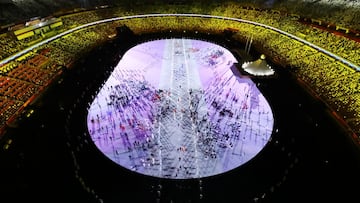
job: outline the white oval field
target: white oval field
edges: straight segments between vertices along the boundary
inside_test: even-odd
[[[96,96],[88,111],[87,122],[89,134],[97,147],[105,156],[121,166],[141,174],[163,178],[178,179],[186,179],[206,177],[223,173],[238,167],[247,162],[259,153],[270,139],[273,130],[274,120],[270,106],[253,81],[240,75],[233,66],[236,61],[235,57],[226,49],[218,45],[204,41],[178,38],[151,41],[140,44],[128,50]]]

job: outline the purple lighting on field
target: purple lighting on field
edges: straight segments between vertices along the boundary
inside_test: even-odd
[[[156,177],[176,179],[185,179],[205,177],[220,174],[238,167],[247,162],[259,153],[269,140],[272,133],[274,121],[270,106],[257,87],[250,79],[234,73],[231,69],[237,61],[231,53],[223,47],[204,41],[185,39],[166,39],[147,42],[134,47],[125,54],[90,106],[87,117],[89,134],[97,147],[105,156],[121,166],[138,173]]]

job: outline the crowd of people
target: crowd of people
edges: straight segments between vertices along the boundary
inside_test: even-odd
[[[94,8],[95,6],[104,5],[119,7],[127,11],[139,9],[143,10],[148,9],[154,12],[163,12],[164,10],[176,12],[180,11],[187,11],[206,12],[219,6],[222,7],[225,2],[209,1],[199,1],[191,2],[178,1],[182,4],[173,4],[177,1],[152,0],[150,6],[149,2],[144,2],[140,0],[126,1],[118,1],[98,0],[94,2],[92,1],[75,1],[75,0],[51,2],[43,1],[25,0],[27,1],[14,1],[12,6],[6,5],[2,11],[3,13],[0,17],[7,17],[7,20],[13,20],[10,22],[15,22],[22,18],[26,18],[26,16],[49,15],[52,13],[57,12],[61,8],[69,10],[82,10],[86,8]],[[239,1],[228,3],[237,6],[243,6],[261,8],[271,9],[294,14],[301,15],[307,18],[320,19],[324,21],[344,27],[347,27],[360,30],[358,23],[360,18],[359,11],[359,2],[355,0],[324,0],[278,1],[274,1],[260,0],[256,1],[248,0],[242,0],[240,3]],[[236,9],[229,9],[227,14],[232,14]],[[124,15],[123,11],[120,15]]]
[[[57,68],[58,66],[51,62],[50,58],[46,56],[49,50],[34,50],[22,57],[0,67],[0,93],[2,105],[1,106],[1,118],[0,126],[3,127],[9,119],[18,113],[23,109],[23,105],[27,102],[34,96],[40,93],[50,82],[57,72]]]
[[[63,16],[61,18],[64,23],[64,28],[71,28],[91,22],[103,19],[115,17],[141,14],[146,13],[196,13],[232,17],[255,21],[275,27],[296,35],[339,55],[357,64],[360,64],[359,51],[359,43],[345,37],[333,34],[324,30],[306,25],[298,21],[297,15],[292,15],[288,13],[284,13],[279,11],[274,8],[271,10],[259,9],[241,4],[228,2],[220,5],[218,4],[211,4],[204,6],[197,5],[193,6],[189,5],[174,6],[166,5],[161,6],[157,5],[153,6],[148,5],[135,8],[127,9],[123,7],[115,7],[104,9],[91,10]],[[14,40],[12,35],[6,34],[0,36],[0,43],[4,42],[2,51],[5,52],[0,54],[0,58],[3,58],[15,53],[27,46],[27,42]],[[354,28],[357,24],[355,23],[344,27]],[[177,18],[180,25],[181,21],[181,18]],[[184,22],[188,24],[193,24],[186,21]],[[132,20],[132,24],[137,21]],[[328,21],[331,22],[341,22],[337,21]],[[347,15],[348,12],[342,14]],[[340,44],[344,46],[339,46]]]
[[[300,1],[282,1],[276,6],[278,9],[285,8],[287,12],[292,13],[296,13],[303,16],[308,18],[319,19],[329,23],[336,24],[343,27],[347,27],[359,30],[360,28],[358,22],[360,18],[359,11],[359,1],[355,0],[304,0]]]
[[[272,57],[276,61],[282,63],[293,69],[296,76],[303,81],[323,100],[347,122],[355,133],[359,134],[359,121],[360,109],[358,108],[359,98],[357,95],[359,89],[358,85],[359,71],[347,66],[340,61],[338,61],[315,49],[307,46],[297,41],[281,35],[272,31],[269,31],[263,28],[257,28],[253,26],[242,26],[242,29],[235,35],[240,39],[245,37],[242,36],[253,36],[255,41],[254,46],[255,46]],[[262,33],[260,34],[253,34],[255,33]]]
[[[14,60],[0,66],[0,76],[1,80],[0,87],[1,89],[0,94],[2,103],[1,108],[1,117],[2,117],[0,125],[3,130],[9,118],[21,112],[24,106],[23,105],[35,96],[41,93],[51,82],[54,77],[59,74],[63,67],[70,67],[73,62],[84,54],[97,44],[102,42],[109,38],[108,36],[115,33],[115,27],[110,24],[104,24],[97,27],[98,29],[92,28],[79,32],[73,33],[56,40],[43,46],[33,50]],[[13,44],[9,43],[9,47]]]
[[[21,95],[7,95],[8,91],[4,91],[1,95],[23,100],[30,97],[38,89],[38,85],[46,84],[47,80],[62,66],[67,66],[73,62],[87,50],[116,33],[116,27],[125,23],[137,34],[167,30],[197,30],[212,33],[220,33],[225,29],[230,27],[239,30],[234,37],[244,42],[245,38],[252,37],[255,45],[262,45],[261,49],[277,61],[297,68],[295,74],[310,85],[310,87],[335,109],[339,109],[339,115],[348,115],[343,119],[350,119],[352,124],[360,114],[360,110],[355,106],[358,102],[357,91],[357,71],[350,68],[340,62],[325,56],[314,49],[306,46],[297,41],[281,35],[273,31],[258,26],[220,19],[179,17],[153,17],[155,18],[129,19],[90,27],[68,35],[47,44],[43,47],[51,51],[39,55],[35,50],[34,55],[29,58],[43,56],[43,61],[49,60],[49,63],[40,68],[39,64],[29,65],[34,68],[28,71],[26,62],[17,61],[10,62],[0,67],[1,75],[8,78],[15,83],[24,84],[31,87],[23,89],[27,92]],[[182,6],[177,9],[171,6],[165,7],[169,10],[154,10],[164,13],[174,13],[184,10],[184,7],[188,8],[191,13],[201,12],[207,14],[233,17],[250,20],[266,24],[281,29],[311,42],[356,64],[360,64],[360,43],[339,35],[334,34],[299,22],[296,17],[272,10],[261,10],[250,7],[243,7],[239,4],[228,3],[215,7],[206,7],[199,10],[195,7]],[[111,8],[87,11],[63,16],[61,18],[64,23],[64,29],[73,27],[98,20],[111,17],[137,14],[140,12],[134,9],[126,11],[122,8]],[[27,44],[23,41],[14,40],[10,33],[0,35],[1,42],[0,58],[3,59],[25,48]],[[152,12],[153,7],[149,6],[142,12]],[[338,106],[348,106],[352,108],[341,108]],[[50,69],[50,72],[44,72],[43,69]],[[9,90],[10,86],[3,86]],[[359,130],[358,126],[352,127]]]
[[[26,47],[24,42],[23,41],[19,41],[15,39],[14,38],[10,33],[5,33],[0,35],[0,48],[1,46],[0,55],[0,60],[4,59],[18,52]]]
[[[296,76],[305,82],[339,115],[346,121],[353,131],[360,135],[360,117],[359,72],[324,54],[297,41],[264,28],[248,24],[217,19],[178,17],[155,17],[157,18],[132,19],[99,25],[76,32],[51,42],[38,49],[31,52],[24,58],[4,64],[0,68],[0,126],[5,125],[9,118],[18,112],[24,104],[34,95],[38,94],[51,80],[55,74],[59,72],[62,66],[68,67],[87,51],[98,44],[108,39],[108,36],[116,33],[116,27],[125,24],[138,34],[165,30],[197,30],[212,33],[220,33],[225,29],[229,27],[239,30],[234,38],[245,43],[247,38],[252,37],[257,48],[263,50],[269,57],[293,69]],[[225,9],[217,8],[208,14],[223,15],[246,19],[264,23],[279,28],[313,43],[345,58],[356,64],[360,64],[360,43],[325,31],[317,28],[312,28],[300,23],[290,16],[284,16],[279,13],[229,6]],[[114,9],[111,13],[104,10],[84,12],[62,17],[65,27],[69,28],[97,20],[110,17],[135,14],[135,11],[126,11],[119,9]],[[26,47],[25,42],[14,40],[8,33],[0,36],[0,59],[3,59]],[[90,188],[79,174],[80,167],[77,162],[73,151],[76,170],[75,176],[86,190],[101,202],[100,197]],[[285,182],[288,173],[284,171],[284,178],[263,193],[254,198],[254,202],[259,201]],[[289,170],[298,162],[297,158],[292,156],[289,166]],[[196,12],[190,8],[189,12]],[[175,9],[168,12],[176,12]],[[102,12],[101,16],[96,14]]]
[[[98,94],[89,108],[88,121],[89,133],[97,146],[104,154],[118,164],[143,174],[174,179],[207,176],[228,170],[247,160],[268,141],[273,123],[272,112],[254,83],[249,80],[237,78],[229,68],[232,66],[233,57],[228,51],[205,42],[181,39],[173,39],[148,42],[148,46],[142,44],[129,51],[119,64],[126,64],[117,66]],[[152,56],[152,60],[137,60],[136,68],[127,67],[135,60],[129,57],[132,53],[146,53],[141,57]],[[165,50],[174,50],[163,57],[153,57],[164,55],[163,49],[159,48],[158,43],[167,41]],[[207,68],[199,70],[203,75],[198,75],[197,71],[190,71],[200,69],[195,63]],[[158,78],[148,77],[149,74],[162,76]],[[201,86],[199,81],[209,81]],[[158,82],[160,87],[154,87]],[[240,88],[244,91],[235,91]],[[199,164],[193,167],[194,162]],[[150,84],[149,80],[155,84]]]

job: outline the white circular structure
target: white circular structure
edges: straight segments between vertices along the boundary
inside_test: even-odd
[[[263,53],[258,60],[251,62],[246,62],[242,64],[242,68],[248,73],[254,76],[270,76],[275,74],[275,72],[271,67],[271,66],[266,63],[266,57]]]
[[[233,64],[237,62],[233,55],[223,47],[204,41],[178,38],[151,41],[136,46],[127,51],[111,75],[100,90],[89,108],[87,119],[89,133],[97,148],[107,157],[121,166],[133,171],[143,174],[162,178],[181,179],[201,178],[219,174],[234,169],[247,162],[259,153],[269,140],[272,133],[274,123],[272,111],[268,103],[254,83],[248,78],[244,78],[233,72]]]

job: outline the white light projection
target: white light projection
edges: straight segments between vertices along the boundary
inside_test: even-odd
[[[97,148],[107,157],[121,166],[138,173],[162,178],[177,179],[186,179],[206,177],[219,174],[234,169],[247,162],[259,153],[269,140],[273,130],[274,121],[272,111],[267,101],[250,78],[242,77],[234,68],[233,63],[237,62],[234,56],[226,49],[215,44],[203,41],[178,38],[151,41],[136,46],[128,50],[101,89],[89,108],[87,119],[88,131]]]

